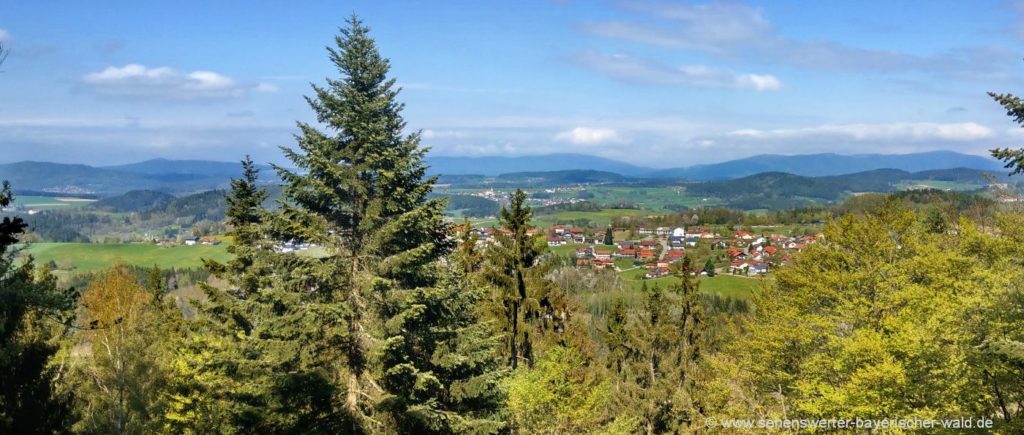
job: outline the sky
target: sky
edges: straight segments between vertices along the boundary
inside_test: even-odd
[[[282,162],[279,146],[294,145],[295,121],[314,121],[303,96],[310,95],[310,84],[339,76],[324,50],[353,12],[367,23],[400,86],[409,131],[420,130],[433,155],[512,155],[582,153],[660,168],[715,162],[761,154],[859,153],[904,153],[942,149],[982,155],[991,147],[1020,146],[1024,133],[985,92],[1024,93],[1024,4],[1007,1],[801,1],[725,2],[561,0],[511,1],[249,1],[101,2],[0,0],[0,41],[10,52],[0,69],[0,161],[36,160],[100,165],[132,162],[151,158],[237,160],[250,153],[257,161]]]

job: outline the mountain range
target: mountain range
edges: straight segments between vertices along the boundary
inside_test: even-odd
[[[869,154],[847,155],[828,153],[797,155],[760,155],[717,163],[662,169],[647,168],[600,157],[576,154],[557,154],[509,157],[430,157],[426,160],[432,174],[457,175],[473,174],[487,176],[495,176],[508,173],[574,170],[593,170],[611,172],[631,177],[683,179],[688,180],[720,180],[737,178],[765,172],[782,172],[803,176],[828,176],[867,171],[877,169],[896,169],[911,172],[962,167],[974,169],[998,171],[1003,167],[999,162],[991,158],[948,151],[927,152],[906,154]]]
[[[837,154],[783,155],[762,155],[719,163],[667,169],[652,169],[594,156],[575,154],[557,154],[511,157],[464,157],[432,156],[427,159],[430,174],[441,174],[450,179],[481,177],[494,177],[511,182],[542,178],[572,182],[582,177],[589,182],[616,182],[628,179],[688,180],[692,181],[729,180],[767,172],[777,172],[806,177],[831,176],[882,169],[916,172],[942,169],[961,168],[1001,172],[1001,164],[994,159],[948,151],[896,155],[882,154],[844,155]],[[228,187],[231,178],[240,176],[240,165],[236,162],[155,159],[126,165],[98,167],[84,165],[26,161],[0,165],[0,179],[9,180],[17,191],[43,191],[57,193],[86,193],[106,196],[142,189],[178,194]],[[277,181],[274,172],[266,165],[260,165],[264,182]]]

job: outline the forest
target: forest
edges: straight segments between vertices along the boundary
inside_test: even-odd
[[[213,192],[176,211],[224,225],[233,240],[229,262],[205,261],[205,271],[188,277],[200,285],[205,297],[188,300],[168,296],[178,277],[158,269],[118,266],[59,287],[48,266],[21,259],[22,239],[33,222],[5,216],[0,230],[0,433],[713,433],[734,431],[722,425],[736,421],[986,421],[993,432],[1020,433],[1024,424],[1024,211],[950,193],[873,194],[839,212],[811,208],[783,211],[762,219],[825,222],[821,241],[809,245],[747,301],[700,293],[699,265],[684,257],[668,285],[645,285],[638,293],[613,274],[568,267],[532,229],[534,213],[521,190],[497,211],[496,243],[481,250],[473,235],[444,220],[447,199],[432,195],[438,177],[427,175],[420,133],[406,134],[397,81],[366,25],[353,15],[327,51],[339,75],[313,87],[307,101],[318,124],[299,122],[295,145],[282,149],[291,165],[274,167],[280,198],[270,207],[263,171],[247,157],[227,192]],[[279,243],[298,239],[323,248],[317,256],[280,252]],[[1013,119],[1024,123],[1024,104],[1014,96],[992,94]],[[723,225],[754,218],[720,208],[698,218]],[[995,150],[1014,172],[1024,171],[1024,150]],[[175,200],[146,192],[136,202],[166,210]],[[13,202],[12,186],[4,183],[0,208]],[[226,204],[223,216],[212,206],[220,197]],[[111,225],[116,223],[83,221],[81,225]],[[467,210],[486,207],[466,200]]]

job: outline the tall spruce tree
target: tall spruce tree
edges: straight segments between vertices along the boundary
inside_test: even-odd
[[[300,122],[297,149],[282,148],[296,170],[276,167],[285,187],[277,211],[260,209],[264,194],[256,187],[256,169],[244,162],[246,177],[235,181],[229,197],[228,223],[233,227],[235,257],[225,265],[209,262],[210,269],[229,282],[227,292],[207,285],[210,301],[204,309],[204,319],[219,333],[199,336],[181,353],[183,383],[166,418],[176,430],[369,433],[374,432],[494,432],[504,425],[494,412],[500,403],[495,340],[475,309],[480,291],[468,288],[463,278],[449,277],[440,260],[454,247],[450,226],[443,221],[444,201],[427,199],[436,178],[426,178],[418,132],[406,136],[394,79],[388,79],[389,62],[380,55],[363,22],[353,16],[327,52],[342,76],[314,88],[314,96],[307,99],[323,129]],[[284,242],[315,244],[323,252],[317,256],[297,255],[276,249]]]
[[[532,213],[531,209],[526,203],[526,194],[518,188],[513,195],[509,206],[501,208],[498,218],[501,228],[495,233],[496,243],[487,250],[487,266],[484,272],[485,279],[497,290],[496,299],[503,323],[502,328],[506,335],[506,347],[509,364],[514,370],[518,366],[520,358],[530,362],[533,354],[531,332],[525,323],[540,316],[542,309],[542,302],[536,290],[531,287],[531,269],[546,250],[543,241],[528,234]]]
[[[612,228],[609,226],[606,230],[604,236],[603,243],[606,245],[611,245],[614,243],[613,232]]]
[[[400,114],[404,105],[398,102],[394,79],[387,76],[391,63],[381,56],[363,21],[353,15],[328,51],[342,78],[328,79],[326,86],[313,85],[314,95],[306,99],[326,132],[300,121],[297,149],[281,148],[297,170],[276,167],[284,185],[284,200],[274,218],[274,237],[291,238],[324,246],[327,254],[285,272],[284,287],[302,292],[304,300],[322,312],[302,320],[326,333],[309,339],[311,366],[322,368],[344,387],[344,406],[359,431],[371,428],[374,403],[383,393],[373,374],[372,348],[379,342],[383,320],[396,314],[396,292],[433,285],[437,276],[431,265],[450,250],[449,229],[443,220],[444,201],[427,198],[437,177],[425,178],[424,156],[427,149],[419,147],[420,133],[403,134],[406,124]],[[329,319],[340,318],[340,325]]]

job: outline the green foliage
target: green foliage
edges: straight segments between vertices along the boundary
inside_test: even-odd
[[[714,371],[721,374],[708,390],[719,392],[713,407],[731,418],[753,415],[798,418],[951,418],[959,416],[1002,416],[1008,433],[1018,427],[1018,412],[999,405],[1021,399],[1021,382],[1007,377],[1014,363],[1000,351],[1014,348],[1001,343],[1017,340],[1024,316],[1019,316],[1019,286],[1008,283],[1021,275],[1019,268],[1008,265],[1021,249],[1008,238],[981,231],[967,220],[960,221],[955,231],[934,232],[934,224],[891,201],[871,213],[839,217],[825,226],[825,241],[811,245],[788,267],[777,270],[776,284],[753,298],[757,309],[744,334],[714,363]],[[1014,235],[1021,217],[1004,217],[997,232]]]
[[[50,363],[58,350],[56,339],[65,333],[71,320],[76,295],[74,291],[62,291],[57,289],[55,281],[45,268],[37,273],[32,261],[19,261],[19,251],[15,246],[25,229],[25,223],[18,218],[4,217],[0,224],[0,432],[7,433],[61,432],[71,425],[70,394],[56,389],[52,381],[62,374],[60,368]],[[13,200],[10,185],[4,181],[0,194],[0,208],[7,207]]]
[[[83,322],[90,326],[75,335],[76,347],[83,349],[80,356],[71,360],[72,369],[68,382],[81,399],[76,402],[80,419],[74,426],[75,431],[91,433],[138,433],[160,429],[160,417],[163,413],[162,393],[168,383],[168,358],[180,340],[182,321],[181,313],[174,304],[162,300],[162,278],[158,269],[153,269],[150,285],[156,285],[161,293],[139,286],[134,274],[125,267],[115,267],[97,278],[82,295],[85,317]]]
[[[542,352],[533,368],[520,368],[504,382],[508,393],[507,407],[513,429],[519,433],[581,433],[592,432],[611,421],[608,411],[613,399],[611,384],[603,370],[596,370],[575,348],[556,346]]]
[[[479,318],[480,291],[438,267],[439,260],[453,248],[449,225],[443,222],[444,200],[429,198],[435,179],[426,177],[418,134],[405,135],[394,80],[387,77],[389,62],[381,57],[363,22],[353,16],[328,52],[343,77],[328,80],[325,87],[316,86],[308,102],[327,131],[299,122],[298,149],[284,149],[296,170],[276,168],[285,186],[277,210],[262,209],[265,193],[257,187],[257,171],[248,159],[243,164],[243,178],[232,182],[227,218],[236,241],[230,250],[235,256],[226,263],[207,262],[209,269],[229,283],[227,290],[205,286],[210,299],[197,326],[202,330],[176,357],[177,371],[182,377],[171,397],[171,411],[165,414],[168,427],[188,431],[362,432],[497,432],[504,425],[496,410],[502,399],[496,386],[501,374],[490,325]],[[277,243],[291,240],[318,244],[324,252],[319,256],[305,256],[276,252]]]
[[[505,336],[506,343],[505,350],[509,365],[515,370],[521,359],[532,365],[535,338],[545,326],[553,326],[555,298],[549,292],[548,282],[543,278],[541,270],[536,267],[540,257],[548,250],[544,238],[528,235],[532,211],[526,203],[526,194],[520,189],[513,194],[509,207],[503,207],[498,216],[500,228],[495,234],[496,243],[488,248],[483,277],[496,291],[492,301],[500,319],[499,328]]]
[[[715,265],[713,259],[709,257],[705,263],[703,267],[703,272],[705,272],[706,276],[710,278],[716,276]]]
[[[471,195],[449,195],[447,207],[448,211],[461,211],[462,216],[475,217],[480,217],[495,216],[500,208],[500,205],[495,201],[482,197]]]
[[[989,150],[994,158],[1001,160],[1005,163],[1004,167],[1011,170],[1010,175],[1018,174],[1024,172],[1024,149],[997,148]],[[1012,118],[1019,125],[1024,126],[1024,102],[1017,96],[1010,94],[999,94],[990,92],[987,94],[991,97],[1005,109],[1008,116]]]
[[[105,209],[116,212],[137,212],[146,211],[158,207],[164,206],[169,202],[174,199],[174,196],[163,192],[150,190],[133,190],[117,196],[102,199],[91,204],[92,207]]]
[[[668,290],[655,286],[645,290],[646,299],[642,308],[628,308],[619,301],[614,305],[608,317],[607,342],[609,353],[608,363],[616,380],[613,386],[617,408],[624,415],[637,419],[647,433],[660,433],[684,431],[703,426],[701,416],[704,405],[700,389],[705,337],[705,321],[696,281],[691,275],[691,265],[685,257],[676,281]]]
[[[399,433],[496,433],[505,426],[498,412],[504,402],[497,385],[503,374],[499,351],[502,340],[492,334],[490,325],[480,321],[481,309],[477,306],[486,297],[482,289],[474,288],[461,276],[450,276],[436,287],[415,289],[399,302],[397,314],[388,320],[385,330],[386,338],[382,350],[382,362],[385,368],[380,384],[389,392],[378,405],[389,413]]]

